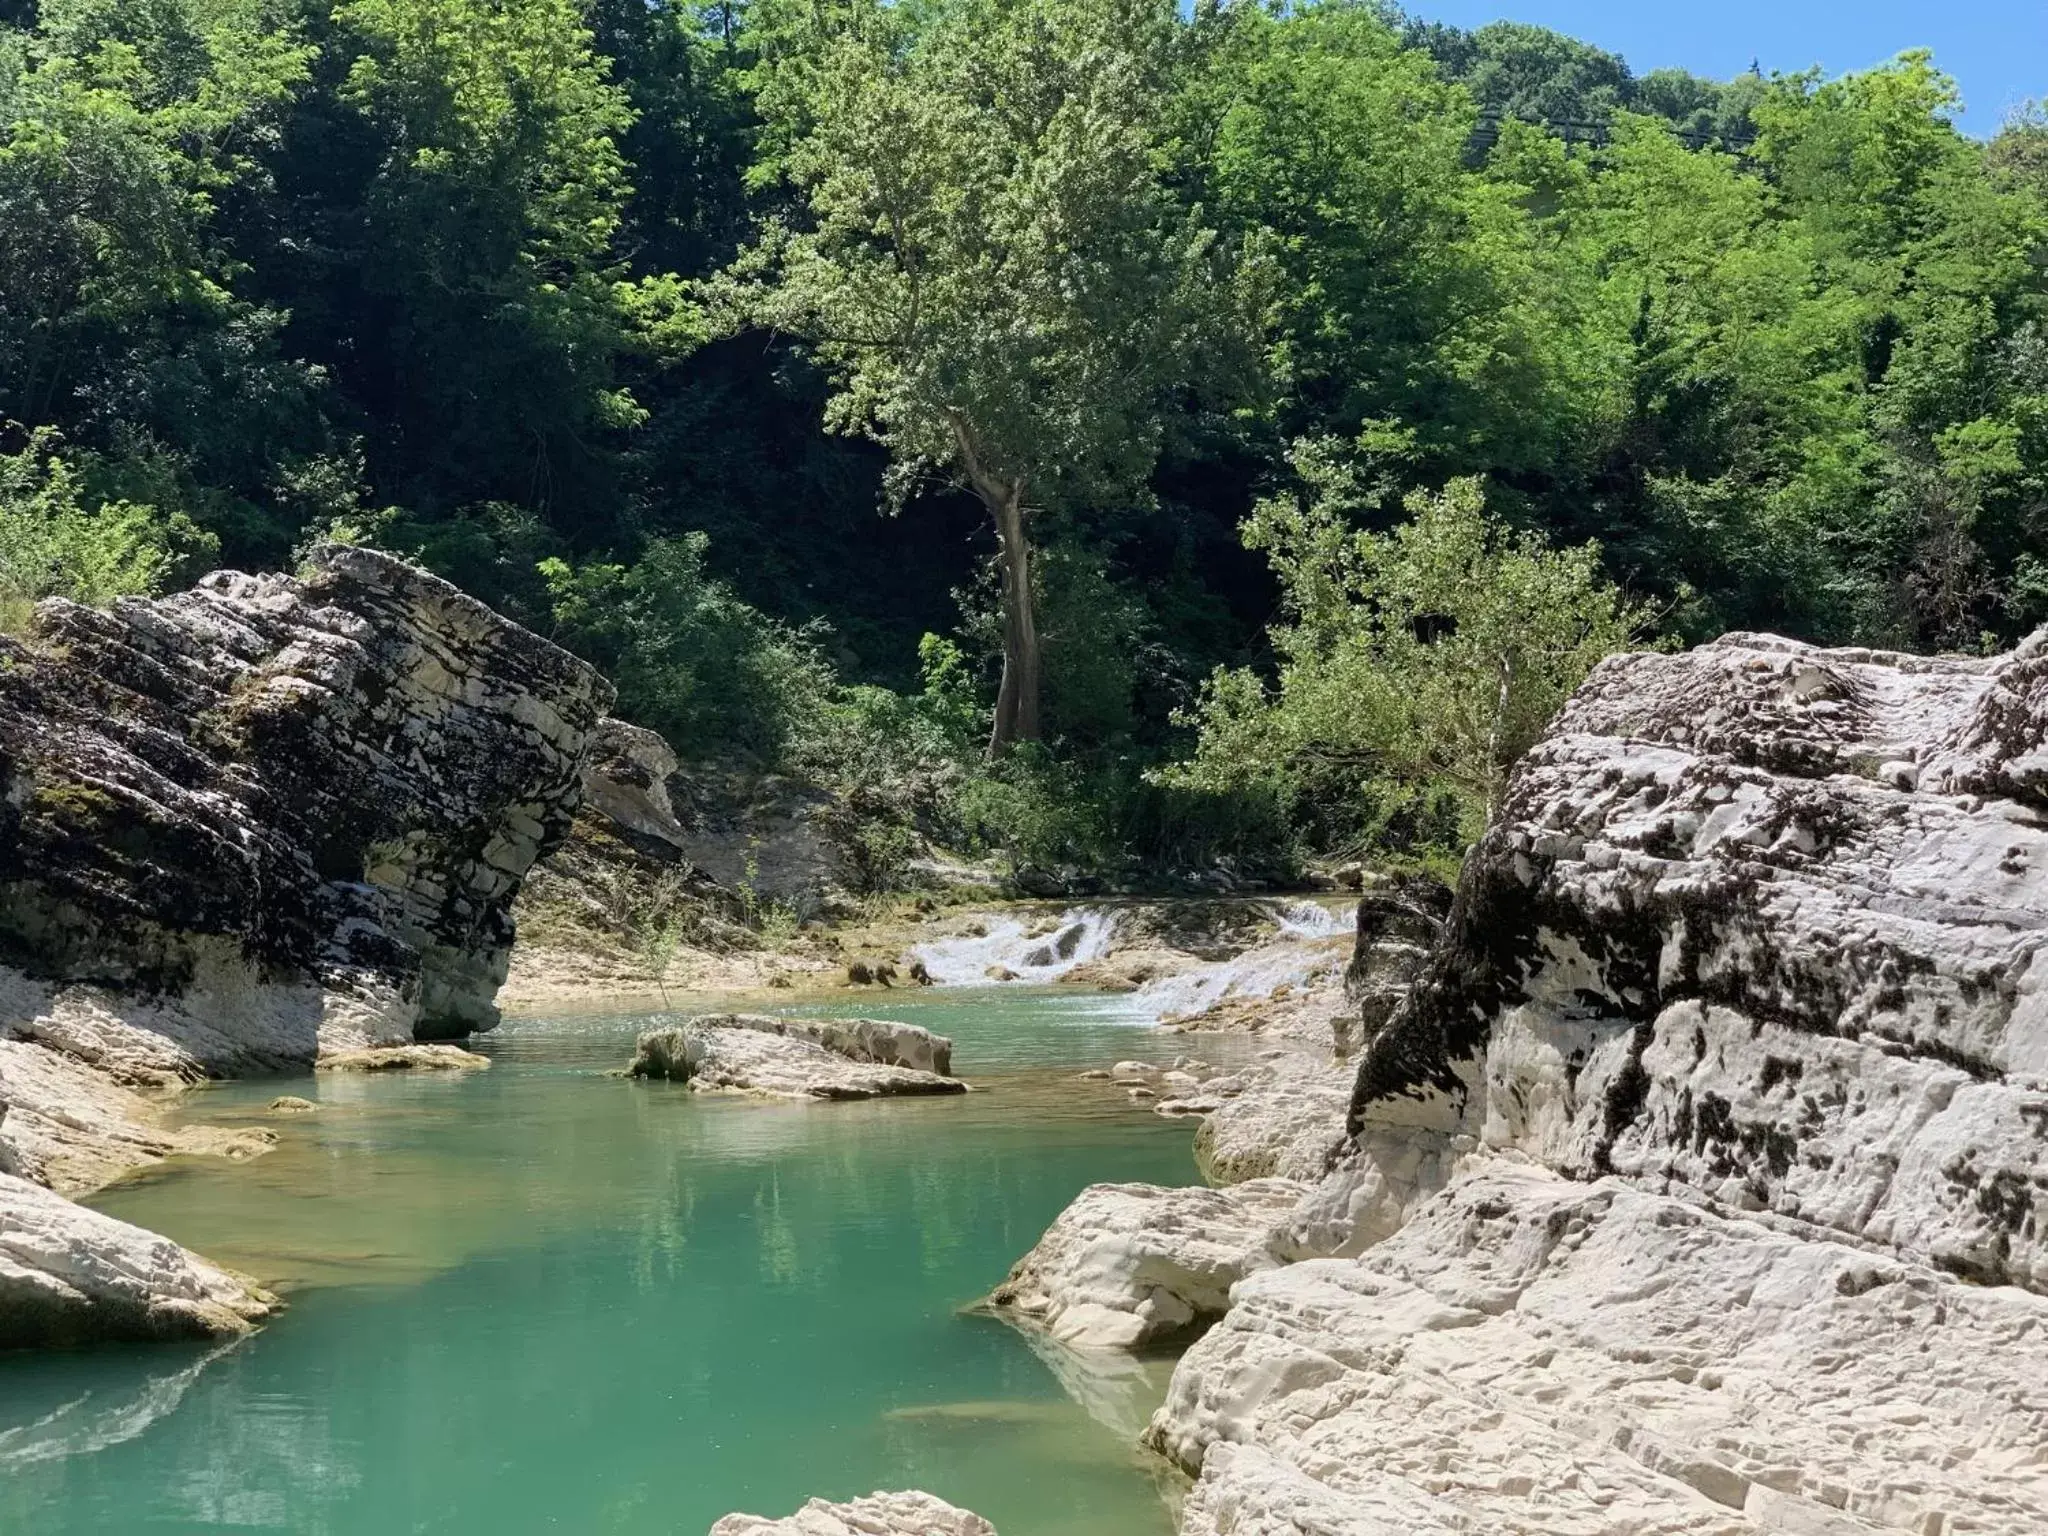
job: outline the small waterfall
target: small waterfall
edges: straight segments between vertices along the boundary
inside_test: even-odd
[[[1279,930],[1274,938],[1229,959],[1147,983],[1123,1001],[1130,1012],[1147,1023],[1160,1023],[1197,1014],[1226,1001],[1267,998],[1283,987],[1299,987],[1316,974],[1345,964],[1355,921],[1349,904],[1329,906],[1306,900],[1288,902],[1274,913]]]
[[[914,946],[911,953],[922,961],[938,985],[971,985],[988,983],[991,971],[1007,971],[1017,983],[1050,983],[1077,966],[1103,957],[1113,941],[1118,914],[1099,908],[1074,908],[1060,914],[1052,924],[1005,917],[989,922],[986,932],[938,939]]]
[[[1348,902],[1333,906],[1306,900],[1298,900],[1283,903],[1275,914],[1283,937],[1298,939],[1322,939],[1351,934],[1355,929],[1354,902]]]

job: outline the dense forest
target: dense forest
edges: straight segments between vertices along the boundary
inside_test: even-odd
[[[284,570],[319,537],[401,550],[610,671],[627,712],[696,761],[747,764],[830,792],[867,882],[888,884],[919,841],[1110,879],[1285,866],[1306,854],[1440,856],[1472,835],[1503,769],[1600,654],[1758,627],[1829,642],[1982,651],[2048,621],[2048,118],[2023,112],[1986,140],[1961,132],[1955,88],[1923,54],[1845,78],[1634,74],[1612,53],[1532,26],[1448,29],[1379,5],[1073,0],[0,0],[0,629],[52,594],[92,603],[171,587],[216,564]]]

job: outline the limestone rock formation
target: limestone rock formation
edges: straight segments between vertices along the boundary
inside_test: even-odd
[[[586,746],[612,696],[594,670],[432,576],[373,550],[321,547],[298,576],[215,573],[186,593],[95,610],[54,599],[41,604],[25,639],[0,638],[0,1169],[0,1234],[0,1334],[13,1341],[233,1333],[269,1308],[236,1281],[165,1240],[71,1206],[52,1191],[82,1193],[173,1151],[255,1152],[273,1133],[168,1129],[147,1092],[210,1076],[290,1069],[368,1049],[414,1056],[415,1043],[491,1029],[512,938],[511,902],[527,869],[563,834],[575,807]]]
[[[2048,1529],[2048,1405],[2038,1386],[2048,1300],[2020,1289],[1960,1286],[1930,1267],[1643,1192],[1612,1177],[1582,1184],[1497,1161],[1429,1204],[1403,1231],[1356,1259],[1315,1261],[1253,1273],[1223,1320],[1183,1360],[1147,1439],[1200,1479],[1187,1507],[1182,1536],[1279,1536],[1302,1532],[1505,1533],[1809,1533],[1813,1536],[1969,1531],[2011,1536]]]
[[[1226,1190],[1127,1184],[1098,1185],[1082,1191],[988,1300],[996,1314],[1036,1325],[1061,1344],[1081,1350],[1134,1350],[1183,1340],[1224,1313],[1232,1286],[1247,1275],[1278,1262],[1266,1249],[1266,1235],[1300,1198],[1302,1186],[1284,1179],[1251,1181]]]
[[[335,1072],[442,1071],[471,1071],[490,1068],[491,1057],[446,1043],[422,1043],[413,1045],[381,1046],[329,1053],[318,1059],[317,1070]]]
[[[1340,1164],[1267,1237],[1278,1264],[1241,1281],[1229,1314],[1183,1359],[1149,1440],[1201,1478],[1185,1510],[1189,1536],[1278,1536],[1307,1531],[1682,1533],[2030,1532],[2048,1528],[2048,1405],[2035,1388],[2048,1358],[2048,928],[2048,634],[1998,659],[1925,659],[1736,635],[1684,655],[1617,657],[1599,667],[1511,778],[1494,824],[1467,862],[1447,933],[1402,999],[1365,1030]]]
[[[680,856],[687,836],[679,822],[668,791],[668,780],[678,769],[678,758],[668,743],[655,732],[614,719],[603,719],[591,735],[582,773],[583,805],[641,846]]]
[[[1257,1178],[1320,1179],[1345,1147],[1344,1116],[1354,1073],[1345,1063],[1320,1055],[1286,1051],[1202,1087],[1217,1100],[1195,1134],[1195,1156],[1204,1176],[1217,1183],[1234,1184]]]
[[[1766,636],[1736,635],[1681,655],[1616,657],[1601,665],[1514,773],[1495,822],[1465,867],[1451,932],[1406,1006],[1365,1047],[1350,1122],[1356,1135],[1475,1141],[1587,1179],[1611,1172],[1683,1186],[1737,1209],[1765,1210],[1912,1253],[1969,1278],[2048,1289],[2048,631],[2011,654],[1980,661],[1817,649]]]
[[[792,1516],[779,1520],[740,1514],[726,1516],[713,1526],[708,1536],[996,1536],[995,1528],[982,1518],[922,1492],[881,1492],[840,1505],[814,1499]]]
[[[967,1084],[951,1076],[951,1041],[915,1025],[872,1019],[794,1019],[771,1015],[719,1014],[701,1016],[641,1034],[628,1075],[688,1083],[694,1091],[747,1093],[770,1097],[841,1099],[966,1092]]]
[[[9,1174],[0,1174],[0,1348],[76,1343],[110,1338],[165,1339],[220,1337],[243,1333],[274,1308],[273,1299],[165,1238],[75,1204],[52,1191]]]
[[[1356,909],[1352,957],[1344,976],[1345,996],[1353,1009],[1334,1044],[1341,1055],[1351,1053],[1365,1040],[1375,1037],[1405,998],[1439,942],[1454,901],[1453,891],[1427,875],[1410,875],[1365,891]]]
[[[512,938],[509,905],[527,868],[565,831],[576,800],[585,744],[610,701],[610,688],[592,669],[430,575],[370,549],[323,546],[300,577],[220,572],[172,598],[123,600],[111,612],[46,600],[25,643],[0,638],[0,958],[15,976],[1,1029],[136,1078],[161,1079],[307,1065],[320,1046],[450,1037],[490,1028]]]

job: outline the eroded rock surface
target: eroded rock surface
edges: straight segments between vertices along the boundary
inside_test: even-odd
[[[215,573],[184,594],[90,609],[57,599],[41,604],[25,639],[0,638],[0,1164],[0,1186],[0,1334],[15,1342],[233,1332],[264,1311],[237,1282],[165,1240],[71,1206],[45,1188],[82,1193],[171,1152],[258,1152],[272,1133],[170,1128],[160,1110],[161,1092],[204,1077],[309,1068],[318,1056],[426,1051],[413,1043],[491,1029],[512,938],[511,902],[527,869],[563,834],[577,801],[582,763],[612,691],[592,669],[428,574],[372,550],[324,546],[298,576]]]
[[[1611,658],[1596,671],[1513,775],[1496,822],[1466,864],[1451,932],[1411,999],[1366,1046],[1351,1115],[1353,1132],[1472,1138],[1585,1179],[1611,1173],[1680,1184],[1739,1209],[1768,1210],[1911,1252],[1973,1279],[2048,1287],[2048,631],[2008,656],[1976,661],[1820,650],[1765,636],[1732,636],[1682,655]]]
[[[720,1014],[700,1016],[640,1035],[629,1075],[687,1083],[694,1091],[747,1093],[770,1097],[840,1099],[966,1092],[967,1084],[951,1076],[951,1041],[915,1025],[871,1019],[794,1019],[770,1015]]]
[[[2044,635],[2000,659],[1923,659],[1735,635],[1685,655],[1620,657],[1602,665],[1511,777],[1495,823],[1467,862],[1445,939],[1384,1014],[1363,1010],[1359,1067],[1338,1164],[1267,1237],[1278,1263],[1246,1276],[1226,1317],[1183,1359],[1149,1440],[1199,1477],[1182,1529],[1193,1536],[1293,1536],[1302,1532],[1715,1533],[2031,1532],[2048,1528],[2048,1298],[2048,643]]]
[[[428,574],[372,550],[327,545],[314,554],[303,577],[217,573],[186,593],[95,610],[53,599],[40,606],[27,642],[0,641],[0,961],[18,974],[1,1029],[142,1080],[306,1066],[320,1048],[461,1035],[490,1028],[512,938],[510,903],[526,870],[568,827],[587,740],[610,702],[610,688],[592,669]]]
[[[996,1536],[995,1528],[982,1518],[922,1492],[878,1493],[840,1505],[814,1499],[792,1516],[778,1520],[743,1514],[727,1515],[711,1528],[710,1536]]]
[[[1286,1180],[1266,1178],[1224,1189],[1170,1188],[1140,1184],[1096,1185],[1080,1194],[989,1299],[996,1313],[1039,1326],[1060,1343],[1083,1350],[1134,1350],[1184,1339],[1224,1314],[1232,1286],[1244,1276],[1278,1262],[1267,1249],[1267,1234],[1301,1197],[1302,1185]]]
[[[1496,1163],[1431,1202],[1399,1233],[1355,1260],[1321,1260],[1257,1272],[1239,1286],[1235,1305],[1182,1362],[1148,1440],[1201,1478],[1186,1510],[1185,1536],[1275,1536],[1295,1532],[1512,1533],[1851,1533],[1971,1531],[2011,1536],[2048,1529],[2048,1404],[2039,1373],[2048,1300],[2019,1289],[1962,1286],[1928,1266],[1720,1215],[1607,1178],[1587,1185]]]
[[[272,1298],[161,1236],[74,1204],[51,1190],[9,1174],[0,1174],[0,1348],[81,1343],[107,1339],[158,1340],[230,1336],[245,1332],[274,1307]]]

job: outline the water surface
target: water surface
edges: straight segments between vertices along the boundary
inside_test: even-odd
[[[1170,1530],[1158,1469],[1131,1442],[1164,1387],[1162,1363],[1096,1374],[960,1307],[989,1290],[1080,1187],[1103,1179],[1190,1180],[1189,1127],[1136,1111],[1108,1086],[1075,1081],[1078,1067],[1187,1050],[1185,1041],[1118,1022],[1113,1005],[1079,997],[1013,992],[891,998],[877,1009],[954,1035],[957,1069],[988,1090],[962,1098],[826,1106],[709,1099],[613,1076],[645,1018],[601,1016],[513,1021],[485,1044],[495,1068],[467,1075],[338,1076],[226,1085],[194,1095],[197,1112],[279,1126],[279,1150],[243,1165],[192,1159],[94,1201],[288,1291],[292,1307],[256,1337],[221,1351],[178,1346],[0,1357],[0,1532],[41,1535],[234,1530],[385,1536],[402,1532],[602,1532],[694,1536],[729,1509],[782,1515],[811,1493],[842,1498],[880,1487],[924,1487],[989,1516],[1007,1536],[1156,1536]],[[262,1107],[283,1090],[320,1100],[313,1116],[269,1116]]]

